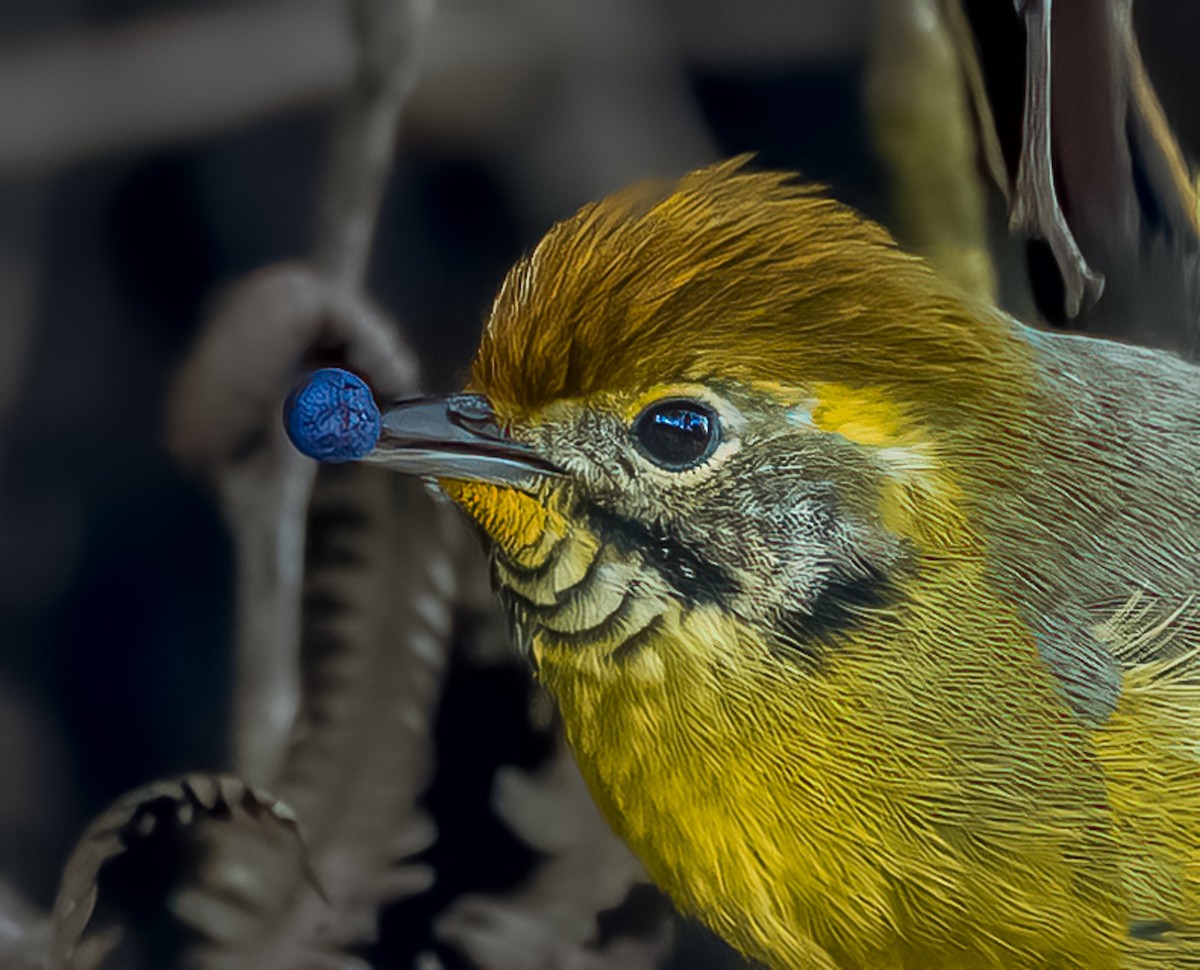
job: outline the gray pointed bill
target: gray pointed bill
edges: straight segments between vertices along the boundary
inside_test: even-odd
[[[383,412],[380,439],[366,460],[405,474],[424,477],[480,481],[516,487],[531,487],[546,477],[562,475],[562,470],[529,446],[509,438],[497,421],[489,401],[481,395],[457,394],[442,398],[423,398],[399,402]]]

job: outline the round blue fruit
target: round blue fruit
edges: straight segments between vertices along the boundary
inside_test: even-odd
[[[284,423],[289,438],[300,452],[321,462],[345,462],[362,458],[374,448],[381,431],[380,412],[366,383],[355,374],[336,368],[324,368],[311,373],[289,396],[284,406]]]

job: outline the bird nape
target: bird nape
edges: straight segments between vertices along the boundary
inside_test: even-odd
[[[633,189],[590,206],[556,227],[509,273],[486,325],[467,394],[389,409],[371,460],[437,480],[480,527],[519,647],[559,705],[567,737],[598,804],[662,889],[741,950],[773,966],[816,968],[1132,968],[1200,964],[1200,370],[1169,354],[1027,328],[995,308],[970,302],[870,222],[785,175],[751,173],[735,161],[692,173],[667,190]]]

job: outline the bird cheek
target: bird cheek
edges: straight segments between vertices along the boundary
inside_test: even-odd
[[[510,561],[523,568],[536,568],[545,557],[548,551],[567,531],[565,520],[536,497],[524,491],[490,483],[459,480],[444,480],[439,483],[445,493],[471,516]]]

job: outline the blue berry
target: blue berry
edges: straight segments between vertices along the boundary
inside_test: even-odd
[[[290,440],[300,452],[321,462],[345,462],[362,458],[374,448],[381,431],[380,412],[367,385],[355,374],[336,368],[324,368],[314,372],[292,391],[284,405],[284,424]]]

